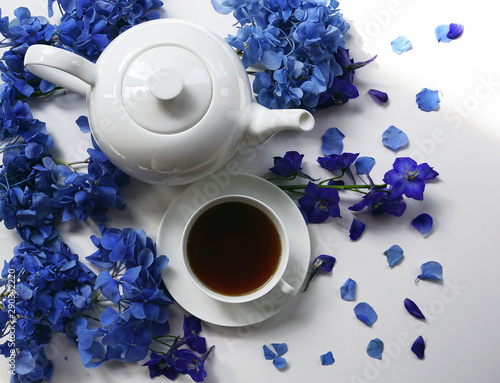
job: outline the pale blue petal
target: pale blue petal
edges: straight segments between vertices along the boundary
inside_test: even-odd
[[[393,245],[383,253],[386,255],[389,266],[392,267],[397,264],[404,258],[403,249],[398,245]]]
[[[15,359],[15,370],[17,374],[21,375],[25,375],[33,371],[36,366],[36,362],[32,355],[30,351],[26,350],[22,350],[16,354]]]
[[[322,137],[322,153],[326,156],[334,155],[338,155],[342,154],[343,148],[343,140],[345,135],[336,128],[332,127],[327,130]]]
[[[428,112],[436,110],[438,108],[440,101],[439,95],[437,90],[432,90],[427,88],[423,88],[416,96],[416,101],[419,108],[420,109]]]
[[[391,46],[393,51],[398,54],[404,53],[412,48],[412,44],[411,43],[407,38],[403,36],[399,36],[399,37],[391,42]]]
[[[378,318],[378,316],[375,311],[369,304],[365,302],[361,302],[355,306],[354,311],[357,318],[368,326],[372,326]]]
[[[403,131],[392,125],[384,131],[382,135],[382,143],[388,148],[394,151],[396,151],[406,146],[409,141],[407,135]]]
[[[347,301],[353,301],[355,296],[356,282],[350,278],[348,278],[348,279],[340,289],[341,298]]]
[[[327,352],[327,353],[320,356],[321,364],[324,366],[332,365],[335,361],[335,360],[331,351]]]
[[[447,37],[447,35],[449,31],[449,25],[440,25],[435,28],[435,34],[438,42],[448,43],[448,42],[452,41],[451,39]]]
[[[418,216],[411,221],[411,224],[425,237],[431,230],[433,225],[433,221],[432,217],[428,214],[427,213],[423,213]]]
[[[441,264],[439,262],[435,261],[430,261],[421,265],[421,274],[417,277],[418,279],[437,280],[442,280],[443,269]]]
[[[370,341],[367,347],[367,353],[370,357],[378,359],[381,359],[384,348],[384,343],[379,338],[375,338]]]
[[[356,169],[356,173],[359,175],[365,175],[371,171],[375,163],[375,159],[371,157],[367,157],[365,156],[363,157],[359,157],[355,160],[354,164]]]

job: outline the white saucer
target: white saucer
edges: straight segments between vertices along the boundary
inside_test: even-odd
[[[310,239],[306,223],[295,203],[279,188],[266,180],[252,175],[223,173],[211,176],[188,187],[174,200],[167,210],[160,224],[157,240],[157,253],[166,255],[170,260],[167,266],[162,272],[162,277],[169,292],[178,304],[190,313],[207,322],[224,326],[242,326],[258,323],[276,314],[295,294],[284,294],[277,287],[256,301],[244,303],[225,303],[209,297],[200,291],[192,282],[185,271],[181,259],[181,239],[183,230],[189,218],[196,208],[207,201],[216,197],[229,194],[247,195],[258,199],[270,206],[281,218],[288,233],[290,252],[289,262],[284,275],[285,281],[295,288],[295,293],[299,291],[306,276],[310,260]]]

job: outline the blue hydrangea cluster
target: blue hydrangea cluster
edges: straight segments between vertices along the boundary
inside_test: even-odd
[[[354,70],[370,62],[354,63],[349,56],[349,52],[345,47],[345,35],[350,25],[345,21],[336,1],[308,0],[211,0],[216,12],[227,14],[232,12],[237,21],[238,31],[236,36],[228,36],[227,41],[241,54],[243,64],[248,68],[252,66],[264,69],[256,71],[253,85],[253,89],[260,104],[270,108],[303,108],[312,110],[346,102],[358,96],[358,92],[353,83]]]
[[[16,230],[21,240],[11,260],[4,265],[0,281],[0,325],[2,329],[0,353],[7,357],[12,356],[12,349],[16,349],[15,370],[11,383],[25,383],[50,381],[54,367],[44,351],[54,332],[64,332],[77,346],[84,366],[94,369],[106,360],[137,361],[146,358],[152,341],[169,332],[167,307],[171,303],[161,279],[161,271],[168,263],[166,256],[157,256],[155,244],[143,231],[134,229],[117,229],[100,226],[101,236],[91,238],[97,250],[86,259],[101,272],[91,271],[60,237],[55,224],[71,220],[86,220],[90,217],[98,222],[105,222],[107,213],[112,207],[122,210],[126,207],[119,189],[129,183],[129,178],[109,161],[93,140],[85,162],[87,171],[77,171],[75,165],[63,163],[53,158],[53,139],[47,132],[45,123],[34,118],[25,99],[52,91],[55,86],[34,76],[22,67],[27,47],[38,43],[49,44],[73,51],[94,61],[107,44],[120,33],[138,23],[158,17],[157,8],[163,4],[158,0],[110,1],[81,0],[56,2],[62,14],[61,25],[50,25],[46,18],[32,16],[27,8],[18,8],[12,21],[5,17],[0,17],[0,32],[4,37],[0,47],[8,48],[0,60],[0,71],[3,82],[0,86],[0,152],[2,159],[0,166],[0,219],[8,229]],[[197,378],[207,376],[202,364],[210,352],[200,346],[204,339],[195,335],[202,329],[190,326],[190,335],[179,341],[174,351],[177,374],[189,374]],[[198,368],[194,368],[192,355],[182,348],[180,342],[197,351]],[[15,292],[9,290],[8,280],[15,275]],[[15,312],[8,312],[9,299],[14,302]],[[10,328],[14,328],[15,339],[6,338]],[[51,16],[54,0],[49,0],[48,5]],[[78,118],[77,125],[85,125],[85,118]]]

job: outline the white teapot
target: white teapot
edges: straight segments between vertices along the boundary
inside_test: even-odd
[[[179,185],[199,180],[220,168],[234,155],[243,139],[256,145],[266,140],[278,131],[286,129],[309,131],[315,126],[312,114],[304,110],[270,110],[254,102],[247,73],[237,54],[222,38],[199,26],[183,21],[171,19],[160,19],[137,25],[123,33],[110,43],[95,64],[69,51],[46,45],[32,45],[25,55],[25,66],[33,74],[73,91],[86,95],[89,112],[89,121],[93,136],[101,149],[116,166],[131,176],[146,182]]]

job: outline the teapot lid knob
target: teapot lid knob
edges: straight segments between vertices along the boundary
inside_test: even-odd
[[[147,81],[148,88],[155,97],[161,100],[172,100],[182,92],[184,85],[184,78],[180,71],[171,67],[160,67],[151,74]]]

